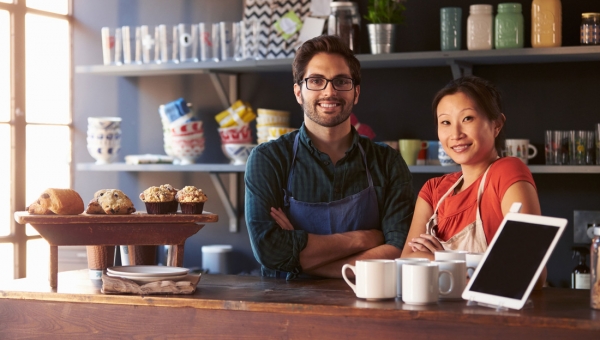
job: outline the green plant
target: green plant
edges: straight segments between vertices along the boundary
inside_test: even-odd
[[[384,23],[399,24],[403,23],[404,19],[404,15],[403,14],[406,9],[403,3],[403,0],[370,0],[367,7],[368,13],[363,17],[367,20],[372,23]]]

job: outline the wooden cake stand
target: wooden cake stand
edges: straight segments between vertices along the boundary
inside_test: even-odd
[[[186,239],[196,233],[207,223],[218,222],[218,215],[207,212],[200,214],[182,214],[154,215],[143,212],[138,212],[128,215],[90,215],[86,214],[74,215],[32,215],[24,211],[17,211],[14,215],[15,220],[20,224],[30,224],[50,244],[50,264],[49,281],[52,288],[57,288],[58,250],[58,246],[103,246],[126,245],[173,245],[173,257],[169,262],[180,268],[183,264],[184,244]]]

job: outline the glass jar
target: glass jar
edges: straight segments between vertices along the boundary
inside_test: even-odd
[[[495,19],[495,35],[494,44],[496,49],[517,48],[522,48],[524,45],[524,19],[522,13],[522,5],[519,3],[502,3],[498,5],[498,13]]]
[[[462,34],[461,30],[462,14],[462,9],[459,7],[444,7],[440,9],[440,47],[442,51],[460,50],[462,45],[461,40]]]
[[[493,5],[485,5],[479,4],[479,5],[470,5],[470,14],[467,21],[467,46],[468,50],[488,50],[492,49],[492,45],[493,39],[492,35],[493,29],[493,19],[492,15],[493,9]]]
[[[561,0],[533,0],[532,5],[532,30],[531,43],[533,48],[542,47],[559,47],[562,43],[562,15]]]
[[[328,21],[328,35],[335,35],[340,37],[349,47],[355,54],[360,53],[360,17],[357,5],[355,2],[347,1],[332,1],[330,5],[331,12]]]
[[[581,33],[581,45],[600,45],[600,13],[582,13],[582,19],[580,31]]]
[[[594,223],[594,237],[591,244],[590,253],[590,264],[591,268],[590,287],[590,307],[594,309],[600,309],[600,226]]]

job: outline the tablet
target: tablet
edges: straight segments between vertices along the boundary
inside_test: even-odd
[[[509,212],[504,218],[497,232],[491,242],[474,274],[463,292],[462,297],[467,300],[491,307],[502,308],[521,309],[526,302],[539,276],[548,260],[567,224],[567,219]]]

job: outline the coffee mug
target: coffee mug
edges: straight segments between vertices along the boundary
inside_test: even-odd
[[[400,139],[398,142],[399,146],[399,150],[401,154],[407,165],[416,165],[416,162],[419,151],[427,148],[427,143],[423,141],[416,139]]]
[[[352,289],[358,298],[363,298],[369,300],[391,299],[396,297],[396,287],[397,283],[396,268],[396,264],[394,260],[372,259],[374,260],[357,260],[355,266],[346,263],[342,268],[342,274],[345,281]],[[354,284],[347,278],[346,273],[347,268],[353,271],[356,279],[356,284]]]
[[[427,151],[427,156],[426,165],[441,165],[438,155],[439,153],[438,149],[439,147],[439,141],[435,140],[429,140],[431,141],[427,141],[428,146]]]
[[[454,166],[458,165],[457,163],[453,161],[451,157],[446,153],[442,145],[442,142],[438,142],[438,157],[439,161],[442,166]]]
[[[432,262],[409,262],[403,264],[402,283],[402,301],[408,304],[422,305],[436,303],[440,295],[444,296],[450,293],[454,287],[454,278],[451,272],[444,270],[439,271],[439,264]],[[442,291],[439,286],[439,280],[442,275],[446,275],[450,277],[450,290]]]
[[[433,263],[437,263],[440,271],[447,271],[451,273],[454,280],[452,283],[449,276],[439,276],[439,287],[441,291],[448,291],[448,294],[440,296],[440,299],[447,300],[462,300],[462,294],[466,286],[466,280],[467,276],[466,263],[464,260],[443,260],[437,261],[437,260]]]
[[[466,261],[466,255],[469,251],[457,250],[439,250],[434,252],[435,261],[450,260],[459,260]]]
[[[484,254],[482,253],[468,253],[464,255],[466,258],[467,274],[470,279],[477,268],[482,259]]]
[[[528,160],[534,158],[537,154],[537,149],[534,145],[530,144],[528,139],[506,139],[505,144],[505,156],[513,157],[517,157],[523,161],[526,165],[528,162]]]
[[[395,260],[396,264],[397,280],[397,296],[401,298],[402,292],[402,265],[406,263],[413,262],[430,262],[429,259],[425,258],[398,258],[396,259]]]

